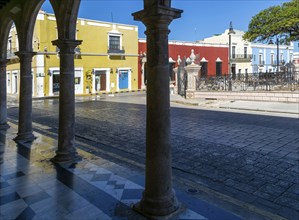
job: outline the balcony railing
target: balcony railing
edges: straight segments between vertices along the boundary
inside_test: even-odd
[[[125,54],[125,52],[124,48],[120,49],[114,48],[109,48],[107,52],[107,53],[111,55],[111,54],[114,55],[112,54],[121,55]]]
[[[285,61],[283,60],[279,60],[279,64],[278,65],[284,65],[285,63]],[[277,61],[277,60],[274,61],[270,64],[273,66],[277,66]]]
[[[250,62],[252,58],[252,54],[232,54],[232,61],[239,62]]]

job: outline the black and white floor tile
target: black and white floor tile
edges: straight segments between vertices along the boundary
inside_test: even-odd
[[[57,166],[51,163],[49,159],[54,155],[55,149],[57,142],[50,138],[40,134],[34,134],[39,138],[31,146],[21,145],[16,145],[12,140],[16,132],[16,126],[12,124],[10,129],[5,132],[1,131],[0,156],[0,220],[21,219],[34,219],[38,220],[45,219],[76,219],[80,220],[89,219],[97,219],[101,220],[110,219],[146,219],[132,210],[131,206],[140,200],[144,187],[138,184],[113,172],[118,165],[100,158],[93,158],[91,161],[84,159],[76,164]],[[204,216],[196,210],[187,209],[179,217],[179,219],[208,219],[212,217]],[[139,175],[139,178],[143,178],[143,175],[122,167],[125,172],[130,173],[134,176]],[[238,219],[237,217],[220,210],[227,215],[231,215],[232,219]],[[78,153],[89,154],[79,150]],[[103,166],[96,164],[104,164]]]

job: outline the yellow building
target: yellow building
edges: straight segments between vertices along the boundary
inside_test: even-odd
[[[77,40],[83,40],[81,45],[76,48],[75,61],[75,94],[92,94],[111,93],[136,90],[138,89],[138,26],[97,21],[86,19],[78,19],[77,24]],[[33,51],[38,53],[33,58],[32,62],[33,84],[33,96],[41,97],[57,95],[59,92],[59,58],[58,49],[52,45],[52,41],[58,39],[55,15],[40,11],[37,18],[34,32],[33,47]],[[7,87],[8,93],[19,93],[19,60],[14,54],[18,49],[17,31],[13,25],[10,32],[8,44],[8,58],[10,61],[7,66]]]

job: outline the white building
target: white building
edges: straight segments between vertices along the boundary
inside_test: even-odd
[[[231,71],[232,75],[239,74],[249,73],[251,70],[251,64],[252,54],[251,43],[242,39],[244,32],[239,30],[234,30],[235,34],[231,34],[231,45],[229,45],[229,29],[227,29],[224,33],[215,35],[211,37],[198,41],[198,42],[209,43],[215,43],[226,44],[232,48],[230,48],[231,54]],[[229,60],[229,55],[228,58]]]

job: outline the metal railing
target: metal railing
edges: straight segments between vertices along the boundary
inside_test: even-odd
[[[234,61],[240,61],[238,62],[247,61],[245,62],[251,61],[252,58],[252,54],[232,54],[231,60]]]
[[[235,78],[228,76],[224,76],[204,78],[197,77],[196,82],[196,89],[202,91],[284,91],[282,90],[288,91],[292,91],[299,90],[299,72],[292,71],[294,72],[289,72],[267,73],[269,72],[260,73],[236,74]]]
[[[122,48],[108,48],[107,53],[110,54],[119,54],[122,55],[120,54],[125,54],[125,50],[123,46]]]

